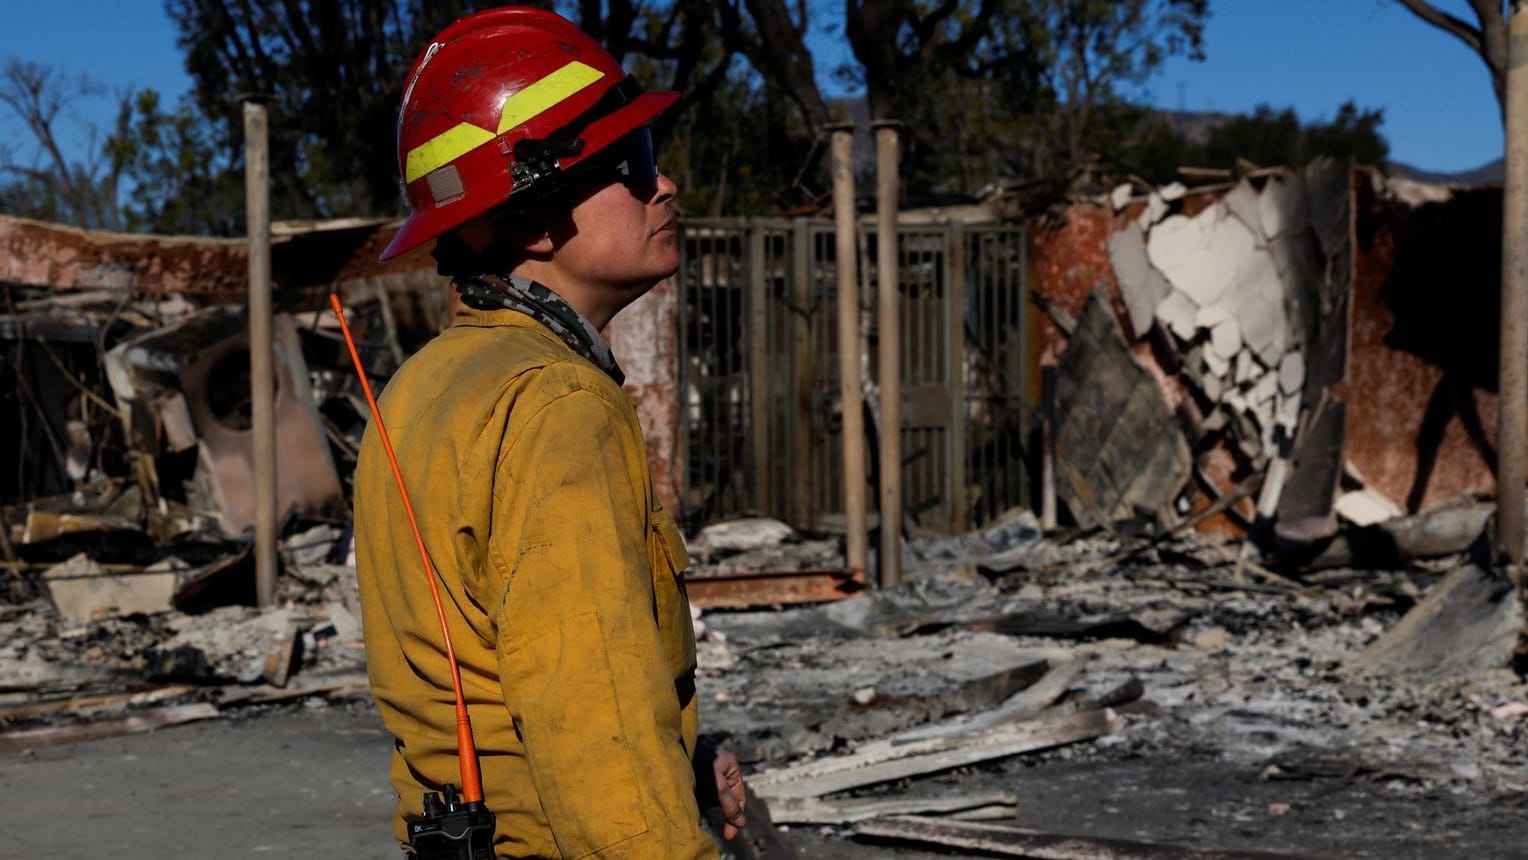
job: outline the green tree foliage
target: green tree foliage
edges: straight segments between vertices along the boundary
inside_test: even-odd
[[[1303,122],[1291,107],[1278,110],[1263,104],[1247,115],[1165,112],[1141,108],[1122,110],[1122,123],[1133,129],[1126,141],[1108,160],[1108,170],[1104,178],[1111,182],[1133,177],[1157,184],[1182,179],[1179,168],[1204,168],[1232,174],[1248,166],[1301,165],[1322,156],[1384,169],[1390,150],[1381,130],[1383,110],[1359,108],[1351,101],[1340,106],[1333,119]]]
[[[170,112],[163,109],[158,92],[145,88],[122,104],[114,131],[105,144],[111,161],[121,165],[130,182],[121,205],[124,225],[129,230],[152,233],[235,235],[243,232],[244,180],[238,161],[242,148],[215,140],[215,130],[189,98],[183,98]]]
[[[170,115],[140,106],[121,136],[128,150],[143,148],[151,154],[130,159],[144,179],[165,177],[164,167],[188,162],[213,168],[211,173],[194,173],[185,195],[139,201],[138,220],[157,225],[178,224],[213,200],[218,207],[228,177],[217,170],[241,170],[242,95],[255,94],[269,99],[273,213],[280,219],[399,215],[404,211],[397,177],[396,116],[407,71],[427,40],[457,18],[488,4],[466,0],[352,0],[345,2],[228,3],[223,0],[167,0],[167,10],[177,27],[194,87],[195,108],[212,120],[216,132],[198,141],[183,122],[184,105]],[[552,8],[572,17],[628,65],[641,68],[649,87],[680,90],[682,101],[655,126],[660,141],[691,106],[708,102],[727,78],[732,56],[722,50],[715,5],[701,0],[646,4],[629,0],[542,1],[524,4]],[[220,218],[218,210],[207,214],[204,230],[240,233],[242,209]]]
[[[949,194],[969,194],[990,183],[1013,175],[1008,160],[1026,131],[1021,120],[1042,96],[1044,34],[1032,0],[974,0],[934,3],[911,0],[850,0],[846,5],[845,28],[857,65],[838,70],[841,78],[863,84],[871,117],[902,122],[903,184],[910,199]]]
[[[841,76],[864,86],[872,115],[904,122],[904,185],[910,198],[950,194],[972,194],[995,183],[1026,182],[1061,191],[1090,180],[1117,150],[1137,145],[1142,135],[1153,131],[1149,113],[1132,107],[1130,100],[1169,55],[1202,56],[1203,23],[1209,13],[1205,0],[846,0],[845,35],[854,51],[855,64],[839,71]]]
[[[1203,60],[1203,25],[1209,13],[1207,0],[1039,0],[1030,4],[1033,21],[1028,32],[1042,40],[1042,95],[1023,119],[1030,132],[1023,137],[1021,166],[1029,176],[1064,181],[1068,187],[1086,183],[1096,174],[1107,170],[1118,156],[1148,142],[1153,135],[1152,118],[1134,105],[1144,94],[1144,84],[1169,56],[1180,55]]]
[[[775,89],[751,85],[746,71],[739,71],[717,90],[714,96],[680,118],[663,148],[660,160],[664,170],[679,186],[678,208],[687,213],[708,216],[775,213],[813,202],[822,196],[820,186],[802,172],[812,154],[814,136],[785,96]]]
[[[175,24],[193,83],[196,107],[214,124],[213,147],[234,151],[243,143],[242,98],[251,94],[269,99],[271,117],[272,211],[278,218],[312,218],[398,214],[401,210],[396,175],[396,113],[406,72],[429,36],[471,9],[459,0],[352,0],[345,2],[230,3],[223,0],[168,0],[166,10]]]
[[[1351,100],[1341,106],[1331,122],[1302,123],[1292,108],[1276,111],[1267,105],[1260,105],[1250,115],[1234,117],[1210,129],[1203,145],[1187,144],[1184,148],[1185,163],[1210,167],[1233,168],[1239,158],[1257,165],[1302,164],[1320,155],[1383,167],[1388,156],[1388,145],[1378,131],[1383,119],[1383,110],[1360,110]]]

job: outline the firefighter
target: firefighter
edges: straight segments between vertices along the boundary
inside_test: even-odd
[[[553,12],[503,7],[474,14],[448,27],[427,46],[407,78],[398,125],[398,158],[411,213],[381,258],[385,260],[434,240],[437,264],[459,295],[454,324],[402,365],[386,387],[381,406],[439,583],[478,747],[486,804],[496,817],[497,857],[714,858],[717,848],[702,827],[696,788],[720,802],[729,838],[743,823],[743,784],[735,756],[697,749],[694,637],[681,575],[688,562],[682,538],[653,493],[644,441],[617,362],[599,332],[616,313],[678,269],[672,182],[656,170],[647,124],[677,99],[676,93],[646,93],[593,39]],[[355,475],[356,552],[371,686],[383,722],[396,741],[390,776],[399,796],[394,833],[405,842],[407,822],[420,816],[422,794],[457,780],[456,739],[450,669],[426,579],[379,438],[368,430]]]

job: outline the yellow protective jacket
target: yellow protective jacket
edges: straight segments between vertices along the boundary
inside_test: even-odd
[[[692,766],[697,734],[693,629],[680,575],[689,562],[672,520],[654,500],[642,433],[629,398],[610,378],[529,317],[510,310],[480,311],[462,307],[453,325],[406,362],[388,384],[380,404],[432,561],[440,570],[441,592],[477,742],[487,805],[497,818],[495,844],[498,857],[715,858],[714,844],[700,826]],[[420,815],[422,792],[459,782],[452,688],[436,609],[380,439],[368,428],[355,474],[356,554],[371,687],[384,723],[396,741],[390,776],[399,796],[395,835],[406,841],[405,820]]]

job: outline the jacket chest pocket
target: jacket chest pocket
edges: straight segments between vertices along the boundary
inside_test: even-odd
[[[690,564],[683,538],[671,516],[663,509],[654,509],[648,538],[655,599],[655,614],[669,668],[676,678],[692,673],[696,663],[694,634],[688,601],[684,586],[683,573]]]

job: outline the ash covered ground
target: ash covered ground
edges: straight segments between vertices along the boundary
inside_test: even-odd
[[[1118,731],[1090,740],[858,790],[859,797],[947,797],[1008,790],[1016,802],[1005,822],[1036,830],[1208,849],[1278,851],[1306,856],[1415,858],[1528,856],[1521,808],[1528,799],[1528,756],[1522,744],[1527,686],[1510,668],[1456,673],[1429,681],[1406,673],[1360,673],[1347,666],[1462,560],[1448,559],[1395,571],[1330,570],[1302,583],[1266,573],[1235,577],[1234,547],[1199,541],[1162,545],[1126,558],[1114,539],[1093,539],[1062,546],[1041,540],[997,555],[1003,573],[937,543],[915,546],[908,561],[918,579],[904,588],[854,601],[784,612],[709,614],[701,648],[707,726],[764,770],[800,755],[833,755],[913,726],[1000,704],[1006,670],[1038,659],[1065,683],[1042,711],[1112,704],[1123,722]],[[851,827],[791,829],[805,856],[877,856],[904,848],[851,840]],[[980,685],[984,666],[994,684]]]
[[[976,817],[1005,826],[1186,849],[1273,852],[1305,857],[1504,858],[1528,856],[1528,757],[1520,740],[1528,727],[1528,686],[1509,668],[1456,672],[1437,679],[1351,672],[1344,665],[1396,624],[1460,560],[1448,559],[1391,571],[1334,570],[1296,580],[1259,571],[1235,577],[1234,548],[1197,540],[1132,549],[1109,537],[1059,542],[1031,537],[983,546],[966,537],[915,543],[909,550],[908,585],[816,607],[705,613],[700,645],[703,730],[741,753],[763,794],[771,771],[915,739],[935,724],[954,734],[1107,711],[1118,726],[1093,737],[879,782],[811,799],[821,807],[1003,795]],[[390,743],[361,691],[343,684],[313,684],[320,692],[292,703],[224,709],[217,718],[153,732],[8,753],[0,758],[0,785],[10,800],[0,825],[4,857],[326,856],[396,857],[387,833],[392,800],[385,772]],[[854,823],[794,823],[777,821],[780,839],[803,858],[932,857],[962,853],[858,835]],[[97,663],[124,634],[60,632],[30,616],[9,619],[16,660]],[[331,649],[306,673],[337,675],[364,657],[353,649]],[[761,826],[734,846],[736,856],[785,856]],[[190,692],[191,699],[229,698],[222,687]],[[37,646],[16,645],[22,628]]]

